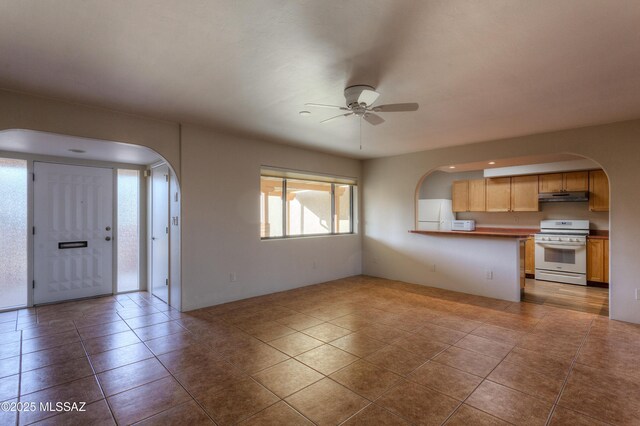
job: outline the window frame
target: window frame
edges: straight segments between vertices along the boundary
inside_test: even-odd
[[[355,234],[355,189],[358,184],[354,181],[350,182],[332,181],[328,179],[323,179],[319,176],[314,179],[314,176],[295,177],[277,176],[262,171],[260,175],[260,181],[263,178],[276,178],[282,180],[282,193],[281,197],[282,209],[282,236],[264,236],[260,235],[260,240],[273,240],[292,239],[312,237],[321,237],[347,235],[351,235]],[[287,186],[288,180],[292,180],[306,182],[331,184],[331,189],[330,193],[331,199],[331,217],[330,232],[324,233],[287,235],[288,216],[287,211]],[[350,220],[348,232],[338,232],[338,221],[336,215],[336,185],[349,185],[349,214]],[[262,223],[262,217],[259,222]]]

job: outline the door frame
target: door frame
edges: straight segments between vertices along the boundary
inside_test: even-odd
[[[27,230],[28,234],[27,243],[27,308],[34,307],[34,296],[33,285],[35,265],[34,258],[34,236],[32,231],[34,224],[34,186],[33,175],[35,162],[39,162],[90,167],[113,168],[113,190],[114,196],[113,215],[113,289],[112,294],[117,294],[117,235],[118,231],[117,220],[117,169],[136,170],[140,172],[139,201],[140,205],[139,222],[140,237],[139,246],[139,275],[140,291],[146,291],[147,274],[147,184],[144,173],[148,166],[95,160],[88,160],[72,158],[30,154],[8,151],[0,151],[0,157],[23,160],[27,161]]]
[[[172,286],[172,281],[171,274],[172,270],[171,263],[172,253],[171,226],[172,228],[171,217],[171,180],[173,173],[172,169],[168,163],[161,161],[148,166],[147,193],[147,237],[145,241],[147,246],[147,291],[156,298],[153,292],[153,243],[152,239],[153,233],[153,182],[152,175],[153,169],[167,165],[168,180],[167,178],[167,225],[169,229],[167,236],[167,298],[166,302],[168,306],[172,306],[171,290]]]

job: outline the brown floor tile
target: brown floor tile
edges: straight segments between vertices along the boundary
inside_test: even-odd
[[[428,324],[415,332],[426,337],[433,340],[448,344],[454,344],[461,339],[465,337],[466,333],[432,324]]]
[[[49,324],[46,323],[42,324],[37,324],[23,329],[22,334],[22,338],[25,340],[57,334],[68,332],[73,332],[76,328],[73,321],[56,321],[55,323]]]
[[[199,397],[207,393],[217,392],[230,386],[235,383],[248,378],[240,369],[221,359],[212,359],[202,363],[195,363],[189,367],[180,369],[178,372],[174,373],[175,378],[195,397]]]
[[[471,334],[486,338],[494,341],[516,345],[522,337],[526,334],[525,332],[513,330],[492,325],[487,324],[483,324],[471,332]]]
[[[84,411],[72,411],[60,414],[54,416],[36,423],[34,425],[61,426],[82,426],[86,425],[99,426],[117,425],[105,400],[103,399],[84,406]]]
[[[104,398],[94,375],[85,378],[77,380],[73,382],[48,388],[25,396],[20,399],[23,401],[33,402],[37,404],[44,403],[49,403],[54,404],[61,401],[70,403],[77,402],[85,402],[89,404]],[[19,419],[20,425],[29,424],[34,422],[57,414],[56,412],[44,411],[32,411],[30,412],[22,412]]]
[[[507,355],[504,360],[509,362],[527,366],[539,373],[554,378],[560,377],[564,378],[567,376],[571,364],[571,360],[561,359],[541,353],[516,347]]]
[[[137,387],[110,397],[107,399],[118,424],[130,424],[146,418],[187,401],[191,398],[173,377],[166,377],[166,378]]]
[[[171,426],[179,424],[194,426],[216,425],[199,405],[195,401],[191,400],[166,410],[135,424],[137,426]]]
[[[355,314],[351,314],[331,320],[331,323],[341,327],[352,331],[356,331],[361,329],[372,324],[372,320],[363,316]]]
[[[15,426],[18,422],[18,412],[14,410],[4,410],[0,409],[0,425]],[[13,399],[5,402],[17,404],[18,400],[17,399]]]
[[[441,425],[460,403],[456,400],[436,391],[414,383],[408,382],[404,382],[388,391],[374,403],[405,419],[414,424],[435,425]]]
[[[621,425],[635,425],[640,417],[640,403],[637,396],[640,395],[640,383],[623,376],[613,375],[601,370],[588,367],[577,363],[571,373],[558,404],[565,407],[605,422]]]
[[[552,426],[605,426],[608,424],[576,412],[556,405],[549,424]]]
[[[170,318],[163,313],[159,312],[148,315],[142,316],[126,319],[125,320],[129,327],[135,330],[135,329],[149,326],[161,323],[170,321]]]
[[[411,334],[409,332],[403,331],[396,328],[378,324],[374,324],[363,328],[359,330],[359,332],[377,340],[382,341],[386,343],[392,343],[398,340],[403,337],[409,336]]]
[[[481,411],[465,404],[462,404],[444,425],[449,426],[506,426],[510,424]]]
[[[248,333],[256,338],[266,342],[277,339],[284,336],[295,333],[295,330],[291,328],[279,323],[275,321],[271,321],[263,323],[255,324],[251,326],[243,329]]]
[[[122,332],[131,330],[125,322],[121,320],[120,321],[108,322],[109,323],[98,324],[86,327],[78,328],[78,332],[83,340],[86,340],[103,336]]]
[[[22,345],[22,354],[49,349],[55,347],[61,346],[80,341],[80,337],[76,330],[39,337],[27,340],[23,340]]]
[[[246,426],[311,426],[314,424],[301,415],[284,402],[281,401],[263,410],[249,418],[239,423],[239,425]]]
[[[545,425],[553,404],[547,403],[522,393],[488,381],[484,381],[466,401],[467,404],[501,419],[514,424],[533,425]]]
[[[566,360],[570,360],[574,358],[581,344],[581,339],[570,339],[563,335],[542,333],[543,334],[530,333],[523,337],[518,344],[518,347],[542,353],[546,355],[552,356]]]
[[[21,395],[32,393],[40,390],[60,384],[70,382],[85,377],[93,375],[93,371],[89,363],[88,358],[84,357],[71,360],[61,363],[22,373],[21,382]]]
[[[209,392],[197,398],[207,413],[214,418],[215,422],[220,425],[234,424],[245,419],[277,402],[278,397],[251,379],[246,379],[235,383],[218,392]]]
[[[324,345],[304,353],[296,357],[297,360],[316,370],[325,375],[328,375],[357,360],[357,357],[332,346],[327,344]]]
[[[428,337],[418,334],[411,334],[411,335],[403,337],[393,343],[393,345],[414,353],[424,357],[430,358],[436,355],[440,352],[448,348],[450,345],[430,339]]]
[[[388,345],[383,342],[367,336],[359,332],[355,332],[330,342],[331,345],[350,353],[360,357],[364,357]]]
[[[483,324],[480,322],[467,319],[457,316],[452,316],[446,315],[430,321],[436,325],[449,328],[466,333],[470,333],[477,328]]]
[[[323,378],[323,375],[294,359],[290,359],[279,364],[273,366],[253,375],[255,379],[272,392],[281,398],[285,398],[303,388]]]
[[[289,358],[289,356],[262,342],[258,342],[258,343],[234,352],[234,353],[224,356],[224,358],[237,367],[250,374],[254,373],[279,363]]]
[[[0,360],[13,357],[20,356],[21,352],[21,343],[19,339],[17,341],[13,341],[2,343],[0,345]]]
[[[409,375],[408,379],[419,384],[430,388],[462,401],[472,393],[481,382],[482,378],[445,365],[433,362],[430,362],[418,368]]]
[[[119,367],[153,357],[153,355],[142,342],[107,351],[92,355],[90,355],[90,360],[96,373],[100,373],[104,371]]]
[[[322,345],[323,342],[301,333],[295,333],[269,342],[270,345],[290,356],[296,356],[302,353]]]
[[[139,338],[131,331],[122,332],[83,341],[87,353],[91,355],[141,342]]]
[[[330,379],[326,378],[302,390],[287,398],[286,401],[298,411],[318,425],[336,425],[347,419],[367,405],[368,401]]]
[[[330,378],[360,395],[372,401],[381,395],[385,391],[399,381],[401,377],[393,372],[369,363],[363,360],[360,360],[330,375]]]
[[[0,378],[9,376],[20,373],[20,355],[15,357],[7,358],[0,360]]]
[[[636,369],[630,369],[628,365],[633,365],[640,357],[640,335],[627,333],[627,340],[609,339],[607,340],[593,337],[589,337],[580,350],[578,355],[577,362],[615,374],[619,374],[632,376],[640,381],[640,372]]]
[[[562,387],[564,380],[562,376],[551,377],[540,374],[535,367],[531,367],[525,364],[515,364],[507,361],[503,361],[490,374],[487,379],[551,403],[554,403]]]
[[[172,351],[182,349],[197,343],[197,339],[190,333],[188,331],[184,332],[180,332],[147,341],[145,343],[150,350],[156,355],[160,355]]]
[[[365,360],[380,367],[382,367],[404,376],[410,373],[429,359],[429,354],[421,355],[414,353],[393,345],[390,345],[366,357]]]
[[[309,328],[303,331],[303,333],[322,341],[327,343],[337,339],[351,333],[351,331],[333,324],[329,323],[324,323],[319,325]]]
[[[83,346],[81,342],[70,343],[70,344],[27,354],[22,355],[22,370],[23,372],[32,370],[67,361],[74,359],[87,357]]]
[[[169,371],[175,373],[194,366],[197,365],[203,366],[208,364],[217,362],[222,360],[221,356],[212,350],[209,346],[202,344],[194,344],[185,348],[174,351],[168,352],[158,356],[158,358]]]
[[[128,307],[122,309],[118,309],[118,314],[122,319],[126,320],[138,317],[150,315],[155,314],[159,312],[156,308],[152,306],[147,306],[143,307],[135,305],[137,306]]]
[[[135,333],[142,341],[146,341],[165,336],[185,331],[185,329],[179,325],[177,321],[170,321],[157,324],[146,327],[140,328],[134,330]]]
[[[160,379],[169,375],[169,373],[156,358],[151,358],[145,360],[123,366],[98,374],[98,379],[106,396],[108,397],[144,384]]]
[[[20,376],[17,374],[12,376],[8,376],[0,379],[0,401],[5,401],[16,398],[18,396],[18,392]]]
[[[451,347],[437,356],[433,360],[435,361],[475,375],[485,377],[501,362],[501,359],[487,356],[478,353],[455,347]]]
[[[504,358],[512,349],[514,345],[496,342],[495,341],[478,336],[472,335],[468,335],[456,342],[455,346],[465,349],[480,353],[484,355],[500,358]]]
[[[372,425],[381,426],[409,426],[410,424],[405,420],[374,404],[371,404],[350,418],[347,422],[343,423],[343,426],[368,426]]]
[[[319,324],[323,323],[323,321],[314,317],[309,316],[304,314],[299,313],[293,315],[277,319],[277,322],[298,331],[301,331]]]

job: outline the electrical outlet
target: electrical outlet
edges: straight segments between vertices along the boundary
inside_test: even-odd
[[[487,280],[492,280],[493,278],[493,271],[489,269],[487,269],[485,273],[485,276]]]
[[[236,282],[237,280],[237,274],[235,272],[231,272],[229,276],[230,282]]]
[[[640,288],[636,288],[635,291],[635,298],[636,300],[640,300]]]
[[[436,264],[431,264],[430,267],[430,271],[432,272],[436,272]]]

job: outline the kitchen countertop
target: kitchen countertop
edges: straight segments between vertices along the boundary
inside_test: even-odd
[[[473,231],[445,231],[447,230],[439,231],[422,231],[416,230],[408,231],[411,233],[427,235],[453,235],[473,237],[495,237],[525,239],[539,231],[538,229],[530,228],[506,228],[484,227],[478,227]]]
[[[591,239],[609,239],[609,231],[607,230],[591,230],[589,235],[588,238]]]

